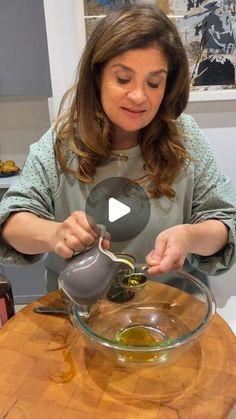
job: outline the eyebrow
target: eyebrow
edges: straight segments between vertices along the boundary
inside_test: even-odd
[[[112,65],[111,68],[120,67],[124,70],[125,70],[134,74],[135,74],[135,71],[129,67],[124,65],[124,64],[117,63],[117,64]],[[164,69],[157,70],[150,73],[148,74],[151,76],[155,76],[159,75],[163,73],[167,74],[168,72],[167,70],[163,68]]]

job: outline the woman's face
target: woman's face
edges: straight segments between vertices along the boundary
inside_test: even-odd
[[[145,49],[140,49],[130,50],[110,60],[104,67],[101,78],[101,101],[104,111],[119,133],[126,132],[133,133],[148,125],[152,120],[158,111],[164,95],[166,84],[168,69],[167,61],[160,48],[153,46]]]

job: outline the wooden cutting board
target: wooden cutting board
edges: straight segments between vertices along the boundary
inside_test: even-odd
[[[129,419],[191,419],[226,418],[235,419],[236,385],[236,338],[231,330],[220,316],[216,315],[209,329],[192,348],[173,364],[169,366],[130,370],[117,366],[97,353],[89,351],[80,332],[73,327],[68,318],[62,316],[42,315],[31,312],[34,305],[60,305],[59,295],[56,291],[29,305],[19,312],[4,326],[0,333],[0,419],[92,419],[96,418]]]

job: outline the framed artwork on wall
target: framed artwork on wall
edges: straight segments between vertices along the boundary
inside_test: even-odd
[[[187,53],[189,61],[191,80],[191,88],[190,99],[194,100],[213,100],[236,99],[236,0],[147,0],[147,3],[157,4],[175,23],[183,40]],[[139,3],[139,0],[84,0],[84,12],[86,32],[86,37],[88,37],[99,19],[108,13],[111,8],[128,3],[132,4]]]

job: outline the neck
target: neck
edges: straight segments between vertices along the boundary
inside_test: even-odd
[[[127,150],[132,148],[138,145],[138,142],[135,143],[131,145],[125,144],[127,143],[123,144],[113,144],[112,147],[113,150]]]
[[[122,150],[129,149],[136,146],[138,143],[138,136],[137,132],[124,132],[126,131],[118,132],[118,129],[115,133],[112,143],[113,145],[113,149]]]

